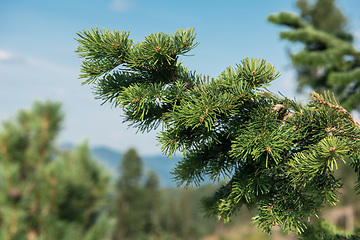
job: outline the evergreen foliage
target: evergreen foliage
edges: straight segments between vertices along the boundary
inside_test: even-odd
[[[272,226],[277,225],[288,231],[294,230],[300,234],[306,227],[305,219],[318,214],[326,203],[336,204],[341,183],[333,176],[338,164],[350,164],[359,175],[360,143],[360,128],[349,113],[338,103],[333,95],[329,93],[320,94],[312,92],[312,99],[304,105],[284,97],[274,95],[265,88],[280,75],[273,65],[263,60],[245,58],[234,68],[229,67],[215,79],[210,79],[187,70],[178,60],[179,55],[183,55],[196,46],[194,29],[180,30],[171,35],[163,33],[152,34],[140,43],[133,43],[128,38],[128,33],[109,32],[104,30],[90,29],[79,34],[79,46],[77,52],[84,58],[81,77],[85,78],[84,83],[94,83],[97,97],[124,109],[126,122],[142,131],[149,131],[162,124],[162,130],[158,138],[164,154],[170,156],[181,150],[184,159],[179,162],[173,172],[179,185],[199,184],[207,177],[215,182],[224,177],[229,180],[210,197],[204,198],[203,203],[207,213],[228,221],[243,206],[257,208],[258,213],[253,222],[267,232],[271,232]],[[356,191],[360,190],[359,179],[356,186]],[[116,67],[108,67],[113,63],[117,63]],[[299,24],[307,23],[296,19]],[[327,38],[325,33],[318,36]],[[119,36],[115,41],[113,36]]]
[[[341,11],[336,5],[336,0],[319,0],[310,2],[307,0],[297,0],[296,5],[301,12],[302,19],[309,23],[311,23],[315,28],[337,36],[337,37],[341,38],[350,42],[353,40],[353,36],[345,30],[348,21]]]
[[[142,189],[140,189],[140,180],[142,167],[140,158],[137,154],[134,149],[127,151],[124,157],[120,169],[120,178],[117,183],[117,187],[119,191],[115,204],[114,209],[117,213],[116,213],[118,221],[117,225],[114,231],[113,239],[136,239],[134,235],[138,232],[140,232],[143,227],[143,218],[142,213],[143,207],[141,206],[142,202]]]
[[[91,157],[86,143],[78,147],[73,151],[61,152],[55,148],[54,142],[59,132],[63,118],[60,104],[49,102],[42,103],[36,102],[30,111],[21,110],[15,119],[3,123],[3,128],[0,134],[0,240],[26,239],[31,240],[57,239],[62,240],[89,240],[106,239],[115,223],[101,211],[107,196],[109,178],[101,168],[97,166]]]
[[[301,51],[291,54],[292,63],[296,68],[298,75],[299,90],[301,91],[304,87],[309,87],[319,92],[326,90],[330,90],[335,93],[343,107],[349,110],[360,110],[360,52],[352,46],[353,36],[345,30],[347,20],[340,10],[335,4],[335,0],[318,0],[312,4],[305,0],[298,0],[297,5],[301,12],[301,16],[292,13],[284,12],[270,15],[268,19],[271,23],[288,26],[291,30],[281,32],[280,37],[289,41],[302,43],[304,47]]]
[[[159,186],[159,179],[157,175],[153,170],[149,170],[144,187],[144,191],[146,198],[142,200],[146,201],[146,206],[148,206],[144,209],[145,215],[144,220],[145,218],[145,225],[144,229],[145,233],[149,234],[150,235],[159,235],[159,231],[160,226],[159,219],[159,212],[161,200],[162,200],[160,195]]]
[[[158,234],[159,223],[157,221],[157,213],[159,209],[158,202],[159,204],[158,176],[153,172],[149,173],[149,176],[146,180],[145,184],[143,184],[142,161],[135,149],[129,149],[125,154],[119,166],[120,176],[117,182],[117,194],[113,203],[114,215],[118,221],[113,233],[113,239],[119,240],[126,239],[133,240],[146,239],[154,237]]]

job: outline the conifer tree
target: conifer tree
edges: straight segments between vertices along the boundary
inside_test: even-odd
[[[36,102],[30,111],[21,110],[15,119],[4,122],[0,135],[0,240],[43,240],[48,239],[71,240],[89,240],[106,239],[112,229],[113,221],[100,211],[107,196],[107,189],[109,178],[101,168],[96,165],[90,154],[86,144],[81,145],[73,151],[61,152],[55,148],[55,140],[60,130],[63,116],[59,103],[48,102],[42,103]]]
[[[144,180],[142,168],[143,164],[142,160],[135,149],[131,148],[125,154],[119,166],[120,177],[117,181],[116,195],[115,200],[113,203],[114,215],[118,221],[113,233],[113,239],[119,240],[124,239],[137,239],[135,240],[152,238],[159,239],[159,218],[158,214],[160,206],[162,200],[158,188],[159,182],[157,174],[153,171],[150,171]]]
[[[359,50],[355,49],[352,44],[353,36],[345,30],[347,20],[340,10],[335,4],[335,0],[318,0],[312,4],[305,0],[298,0],[297,5],[301,12],[301,16],[292,13],[284,12],[277,14],[273,14],[268,17],[269,21],[275,24],[289,26],[291,30],[280,32],[280,38],[295,42],[301,42],[304,46],[302,50],[296,53],[291,53],[291,60],[297,71],[298,75],[298,84],[300,92],[305,87],[309,87],[318,92],[326,90],[330,90],[335,93],[342,105],[348,110],[360,110],[360,54]]]
[[[114,240],[131,239],[138,239],[145,232],[143,231],[145,224],[145,215],[144,211],[145,207],[144,197],[145,197],[143,189],[141,185],[142,171],[142,161],[135,149],[129,149],[124,156],[119,167],[120,172],[120,176],[117,182],[117,195],[114,204],[115,217],[117,218],[117,224],[114,230],[113,237]]]
[[[152,236],[157,236],[158,240],[160,231],[159,226],[159,212],[162,201],[159,190],[159,180],[158,176],[155,171],[151,170],[148,173],[147,178],[144,185],[144,192],[146,197],[142,200],[146,200],[146,208],[144,209],[145,217],[145,224],[144,231],[147,235]]]
[[[84,58],[81,71],[85,83],[92,83],[98,98],[110,102],[124,110],[125,121],[142,131],[150,131],[162,124],[162,130],[158,138],[165,155],[170,156],[179,151],[183,153],[183,158],[172,171],[179,185],[200,184],[206,176],[215,182],[227,175],[228,181],[211,196],[203,200],[204,207],[209,215],[214,215],[227,221],[243,206],[257,208],[258,212],[253,222],[266,232],[271,232],[272,226],[277,225],[288,231],[303,232],[306,227],[306,219],[319,213],[325,204],[336,204],[341,183],[333,176],[338,164],[350,164],[359,175],[360,143],[360,128],[349,113],[337,101],[333,95],[327,92],[319,94],[314,91],[311,95],[312,99],[305,105],[285,97],[274,95],[265,88],[280,75],[273,65],[264,60],[245,58],[234,68],[229,67],[215,79],[198,75],[184,67],[179,60],[179,56],[185,55],[196,46],[194,29],[179,30],[172,34],[158,33],[147,36],[143,42],[134,43],[129,37],[129,32],[123,32],[92,29],[79,32],[77,53]],[[356,192],[360,190],[359,179],[355,187]]]
[[[348,21],[346,17],[336,5],[336,0],[318,0],[314,2],[310,2],[307,0],[297,0],[296,5],[301,12],[300,14],[302,19],[307,22],[313,25],[315,29],[321,30],[334,35],[340,38],[349,42],[352,42],[353,38],[352,34],[347,31],[346,28]],[[311,46],[316,47],[320,50],[320,46]],[[311,47],[308,44],[307,47]]]

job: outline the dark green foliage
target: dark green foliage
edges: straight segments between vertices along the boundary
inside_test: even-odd
[[[141,199],[143,195],[138,195],[142,193],[140,186],[140,180],[141,176],[142,164],[141,160],[134,149],[131,149],[125,154],[122,162],[120,168],[121,176],[117,183],[117,187],[119,192],[118,197],[117,195],[114,210],[117,212],[115,216],[117,217],[118,222],[113,235],[115,237],[112,239],[134,239],[136,238],[128,235],[136,234],[136,230],[142,228],[143,219],[141,215],[142,207],[137,205],[142,204]]]
[[[0,133],[0,239],[36,239],[85,240],[106,239],[112,228],[114,222],[101,211],[107,196],[109,177],[94,161],[89,154],[87,143],[77,147],[75,151],[67,152],[59,152],[54,145],[54,141],[61,127],[63,115],[60,109],[60,104],[48,102],[44,103],[36,102],[30,111],[19,111],[17,117],[11,121],[4,122],[2,131]]]
[[[144,185],[143,182],[142,161],[135,149],[129,149],[124,155],[119,168],[120,172],[120,176],[116,184],[117,194],[113,202],[114,216],[118,221],[113,233],[113,239],[119,240],[124,239],[145,239],[156,235],[159,227],[157,221],[157,216],[159,208],[159,200],[158,180],[157,175],[151,171]]]
[[[145,224],[144,229],[145,233],[149,234],[150,235],[159,235],[159,219],[158,215],[159,215],[160,204],[162,203],[159,189],[159,180],[157,175],[154,171],[150,170],[147,177],[146,181],[144,185],[144,190],[146,198],[142,200],[146,201],[146,206],[147,206],[144,210],[145,214],[144,218],[145,220]]]
[[[326,90],[330,90],[335,93],[344,107],[349,110],[359,110],[360,106],[360,52],[353,47],[351,43],[353,38],[345,29],[347,21],[345,17],[335,5],[335,0],[317,0],[313,5],[307,0],[298,0],[297,5],[301,12],[301,16],[292,13],[282,12],[278,14],[273,14],[268,17],[269,21],[276,24],[289,26],[292,30],[280,32],[280,38],[295,42],[301,42],[304,47],[301,51],[291,54],[292,62],[296,69],[298,74],[298,86],[300,91],[305,87],[309,87],[319,92]]]
[[[312,3],[307,0],[297,0],[296,5],[301,12],[301,17],[307,22],[312,23],[315,28],[325,31],[325,32],[337,35],[339,37],[347,35],[350,35],[348,38],[352,40],[352,36],[348,33],[344,31],[347,23],[347,19],[346,18],[341,11],[336,5],[334,0],[318,0]]]
[[[294,230],[300,234],[306,227],[305,219],[318,214],[326,203],[335,204],[341,183],[334,176],[337,164],[350,164],[359,175],[360,143],[360,128],[348,112],[335,100],[334,96],[326,92],[322,95],[314,92],[310,95],[314,99],[303,105],[292,100],[272,94],[265,88],[280,75],[273,65],[262,60],[245,58],[236,68],[228,68],[215,79],[210,79],[189,71],[176,60],[182,53],[177,46],[187,46],[189,50],[195,46],[193,29],[177,31],[173,36],[160,33],[146,37],[144,42],[132,45],[126,55],[135,57],[124,60],[123,69],[114,67],[108,75],[103,72],[92,77],[90,69],[82,68],[87,82],[90,77],[96,89],[97,97],[123,108],[125,113],[125,120],[142,131],[154,129],[161,123],[162,130],[158,138],[164,153],[170,156],[181,150],[183,157],[173,171],[179,185],[199,184],[206,178],[216,181],[226,177],[227,181],[213,196],[203,200],[207,213],[228,221],[243,206],[258,209],[254,222],[266,232],[271,232],[272,226],[277,225],[288,231]],[[81,35],[79,51],[83,53],[84,63],[94,61],[86,55],[92,53],[84,42],[91,41]],[[107,39],[107,34],[103,34],[98,40]],[[327,38],[328,35],[322,33],[316,36]],[[107,62],[105,57],[98,58]],[[307,23],[299,21],[299,25]],[[360,185],[357,180],[357,190]]]

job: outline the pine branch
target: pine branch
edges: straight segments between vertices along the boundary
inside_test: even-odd
[[[183,158],[173,170],[174,178],[179,185],[199,184],[207,178],[217,182],[224,176],[230,180],[212,196],[203,200],[204,206],[208,214],[227,221],[244,205],[251,207],[258,207],[258,214],[253,221],[265,231],[270,232],[273,225],[278,225],[289,231],[303,232],[306,227],[305,218],[317,215],[326,202],[335,204],[341,184],[333,175],[338,163],[351,164],[359,175],[360,147],[360,128],[346,109],[340,105],[333,95],[312,93],[313,100],[305,105],[271,93],[265,88],[274,80],[280,76],[273,65],[263,60],[246,58],[233,68],[228,68],[214,79],[189,71],[178,62],[178,57],[186,54],[197,45],[193,28],[178,31],[171,35],[160,33],[148,35],[143,42],[131,45],[127,50],[125,63],[120,67],[111,68],[118,58],[106,58],[106,51],[102,55],[99,45],[92,39],[112,39],[111,34],[103,34],[97,33],[80,43],[89,50],[81,50],[82,56],[94,57],[93,62],[85,58],[85,64],[91,64],[85,70],[87,75],[93,70],[108,66],[108,75],[99,73],[95,82],[98,96],[104,101],[109,101],[125,110],[125,121],[141,131],[149,131],[162,125],[162,131],[158,137],[163,153],[169,157],[179,151],[183,153]],[[311,30],[309,25],[292,15],[287,24],[300,28],[294,33],[288,34],[288,38],[298,39],[300,33],[306,33],[305,38],[334,46],[339,43],[339,39],[330,39],[327,34],[303,30]],[[344,54],[334,50],[318,55],[310,56],[308,60]],[[347,44],[340,46],[342,51],[354,51]],[[91,63],[99,61],[98,68]],[[359,189],[360,175],[356,188]]]

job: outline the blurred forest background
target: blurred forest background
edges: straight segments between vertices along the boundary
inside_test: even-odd
[[[199,187],[178,188],[171,180],[170,171],[180,157],[176,156],[170,160],[162,156],[140,156],[136,149],[130,149],[122,154],[108,148],[90,148],[86,141],[77,146],[69,145],[57,146],[56,142],[65,116],[60,103],[48,101],[34,103],[31,109],[18,111],[15,117],[3,122],[0,132],[0,240],[43,240],[47,239],[72,240],[82,239],[87,240],[110,239],[114,240],[169,239],[233,240],[238,239],[295,239],[295,235],[289,235],[276,230],[271,236],[257,231],[251,224],[251,218],[255,212],[243,208],[232,222],[225,224],[221,221],[204,217],[200,205],[201,197],[210,195],[222,184],[209,182]],[[299,0],[296,3],[304,23],[293,22],[292,15],[280,14],[269,16],[269,21],[275,24],[287,26],[286,31],[279,36],[290,41],[303,43],[296,53],[289,51],[289,60],[297,71],[298,92],[310,89],[318,91],[329,90],[333,91],[344,106],[354,113],[360,112],[360,53],[352,46],[353,36],[347,29],[347,25],[350,20],[346,18],[333,0],[319,0],[315,1]],[[352,190],[356,175],[349,175],[350,170],[339,164],[338,175],[345,184],[337,207],[325,207],[322,216],[325,220],[315,224],[314,228],[330,230],[334,232],[343,231],[360,234],[360,199]]]

